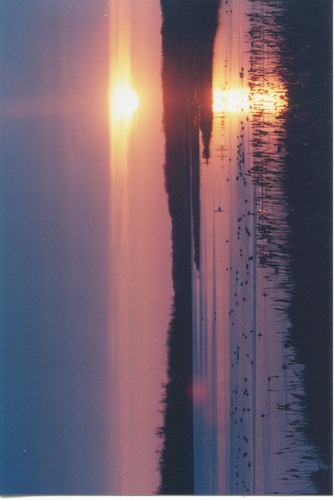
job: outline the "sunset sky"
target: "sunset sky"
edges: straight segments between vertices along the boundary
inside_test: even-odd
[[[154,431],[162,421],[160,400],[162,396],[161,383],[166,381],[166,336],[172,299],[170,222],[163,179],[164,141],[162,129],[160,6],[157,0],[44,0],[12,1],[0,0],[1,48],[0,106],[1,146],[1,194],[2,198],[1,243],[3,284],[1,288],[1,317],[5,357],[1,371],[4,390],[1,447],[6,458],[1,473],[2,493],[152,493],[159,485],[156,453],[159,443]],[[125,118],[117,115],[112,104],[113,88],[119,84],[132,87],[139,97],[139,107]]]
[[[115,454],[114,474],[121,480],[120,490],[129,493],[147,492],[147,485],[157,486],[156,451],[159,443],[154,437],[154,430],[162,421],[158,413],[158,403],[162,396],[161,382],[166,381],[166,354],[165,343],[172,298],[170,222],[168,213],[163,174],[164,152],[164,139],[162,131],[162,105],[160,71],[161,48],[160,35],[161,16],[159,3],[154,0],[143,1],[124,0],[117,2],[111,1],[110,22],[111,43],[110,92],[118,85],[128,86],[138,92],[139,106],[134,113],[124,117],[111,109],[111,217],[112,251],[111,278],[113,303],[111,309],[111,346],[112,366],[116,367],[117,387],[114,401],[119,409],[117,428],[121,438],[119,454]]]

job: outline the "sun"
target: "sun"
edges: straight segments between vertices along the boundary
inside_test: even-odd
[[[122,118],[120,119],[128,120],[134,113],[137,109],[139,105],[139,98],[137,92],[132,88],[130,84],[126,83],[118,84],[112,89],[111,96],[111,113],[113,117]]]

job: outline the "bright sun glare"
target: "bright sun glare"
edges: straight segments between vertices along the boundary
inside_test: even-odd
[[[240,89],[236,88],[231,90],[213,89],[213,113],[219,113],[230,112],[234,113],[241,112],[250,112],[260,110],[270,113],[274,113],[282,111],[285,106],[285,96],[281,91],[277,91],[265,89],[262,93],[254,93],[246,89]]]
[[[114,87],[111,94],[111,110],[112,116],[121,118],[125,119],[129,119],[137,109],[139,105],[139,98],[137,93],[129,84],[123,83],[125,84],[119,84]]]

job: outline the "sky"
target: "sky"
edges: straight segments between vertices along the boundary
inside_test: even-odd
[[[164,186],[163,170],[164,156],[164,140],[162,132],[162,103],[160,73],[161,46],[160,37],[160,7],[158,2],[149,0],[143,2],[126,0],[119,2],[111,2],[111,43],[110,90],[123,81],[137,91],[140,102],[137,111],[129,118],[123,119],[114,114],[111,107],[111,152],[112,274],[112,292],[117,298],[112,309],[111,327],[112,353],[116,358],[118,384],[117,403],[120,410],[118,427],[121,439],[120,454],[122,458],[116,467],[120,468],[121,490],[130,493],[146,492],[139,486],[146,481],[151,481],[152,471],[158,482],[155,451],[160,443],[152,438],[155,428],[162,423],[161,416],[157,418],[158,401],[162,398],[161,383],[166,381],[166,354],[165,343],[172,298],[171,267],[171,229]]]
[[[160,412],[161,384],[166,378],[166,336],[172,299],[170,223],[163,180],[164,140],[162,133],[160,7],[156,0],[25,0],[0,0],[0,68],[1,235],[0,240],[2,285],[0,291],[2,350],[1,384],[3,405],[1,444],[3,463],[1,474],[1,491],[5,493],[51,494],[152,493],[159,484],[156,450],[160,443],[153,431],[163,421]],[[125,78],[139,96],[139,107],[125,122],[117,124],[111,104],[113,84]]]

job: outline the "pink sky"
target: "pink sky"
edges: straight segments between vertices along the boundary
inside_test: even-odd
[[[139,96],[140,105],[129,121],[123,124],[111,117],[110,127],[111,149],[111,223],[112,239],[111,244],[112,266],[111,275],[112,291],[110,343],[113,389],[111,403],[114,416],[114,426],[111,430],[111,445],[112,458],[111,487],[116,493],[131,494],[150,494],[157,488],[159,481],[156,450],[160,444],[154,433],[156,427],[162,423],[159,402],[162,396],[161,383],[166,380],[166,350],[165,346],[172,296],[171,263],[171,227],[164,187],[163,165],[164,161],[164,137],[162,131],[162,102],[160,72],[161,62],[161,42],[160,31],[161,23],[160,4],[155,0],[110,0],[110,13],[111,46],[110,55],[110,87],[122,79],[135,89]]]

